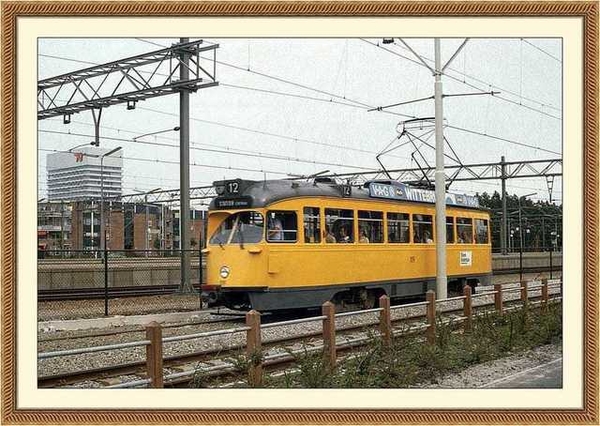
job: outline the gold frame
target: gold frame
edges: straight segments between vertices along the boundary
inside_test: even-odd
[[[292,2],[276,1],[166,2],[114,2],[2,1],[1,39],[2,49],[2,82],[1,209],[2,279],[1,346],[2,360],[1,423],[6,424],[299,424],[505,424],[598,424],[598,282],[599,210],[598,189],[600,168],[598,146],[598,19],[599,5],[597,1],[475,2],[348,2],[324,1]],[[18,17],[33,16],[160,16],[164,15],[197,16],[496,16],[572,16],[582,18],[584,31],[584,106],[583,187],[584,253],[583,265],[584,277],[584,404],[581,410],[426,410],[394,409],[380,410],[285,410],[281,409],[251,410],[212,410],[203,412],[190,410],[61,410],[26,410],[16,408],[16,101],[16,23]]]

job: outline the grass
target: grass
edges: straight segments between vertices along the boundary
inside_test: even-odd
[[[330,371],[323,360],[322,354],[306,354],[296,355],[296,373],[265,380],[264,387],[285,388],[408,388],[427,383],[434,383],[443,375],[461,370],[472,365],[496,359],[543,345],[560,342],[562,338],[562,313],[560,304],[552,304],[547,311],[521,309],[499,316],[494,313],[488,313],[475,320],[471,331],[462,333],[456,324],[439,321],[436,328],[436,344],[428,345],[422,336],[396,337],[390,347],[384,346],[379,338],[373,339],[366,348],[338,363],[337,367],[334,371]]]
[[[408,388],[436,382],[441,376],[462,370],[470,366],[500,358],[546,344],[557,343],[562,340],[562,317],[561,304],[550,304],[547,311],[536,309],[519,309],[500,316],[495,313],[485,313],[474,319],[471,330],[462,332],[462,324],[444,322],[438,317],[435,344],[429,345],[422,335],[397,336],[390,346],[385,346],[379,337],[373,335],[366,347],[339,361],[333,372],[327,365],[321,352],[312,352],[307,349],[293,355],[295,362],[294,369],[276,377],[263,374],[265,388]],[[251,365],[258,365],[264,359],[261,353],[255,353],[249,356],[241,352],[231,360],[236,370],[246,376]],[[215,379],[198,372],[190,383],[190,387],[209,387],[215,384]],[[246,386],[239,383],[235,387]]]

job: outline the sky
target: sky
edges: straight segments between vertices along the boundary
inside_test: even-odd
[[[224,178],[275,179],[321,172],[353,173],[380,169],[375,156],[396,139],[398,123],[411,117],[434,117],[433,99],[375,111],[371,108],[433,96],[434,76],[399,39],[384,45],[380,39],[255,38],[251,39],[203,39],[203,45],[218,44],[216,73],[219,86],[202,89],[190,95],[190,186],[203,186]],[[509,161],[562,158],[562,48],[560,39],[476,38],[468,40],[442,77],[444,95],[497,92],[494,96],[488,95],[445,97],[444,116],[447,126],[443,132],[463,164],[499,162],[502,155]],[[170,131],[133,140],[136,136],[171,129],[179,125],[179,96],[175,94],[139,102],[135,110],[126,110],[124,103],[102,110],[100,137],[102,149],[123,148],[123,193],[179,188],[179,133]],[[38,40],[38,80],[170,46],[179,39],[132,38],[122,39],[47,38]],[[62,151],[93,141],[94,129],[90,110],[72,116],[70,125],[58,117],[38,121],[38,199],[46,197],[46,157],[50,152]],[[531,200],[549,200],[546,179],[542,178],[507,180],[507,193],[521,195],[536,193]],[[388,169],[416,167],[411,157],[414,147],[406,145],[380,158]],[[500,180],[455,183],[450,191],[468,193],[500,191]],[[426,61],[434,59],[433,39],[402,39]],[[442,39],[442,63],[446,63],[465,39]],[[557,204],[562,202],[562,180],[556,177],[552,195]],[[434,151],[421,144],[421,151],[430,165],[435,166]],[[157,74],[169,72],[161,68]]]

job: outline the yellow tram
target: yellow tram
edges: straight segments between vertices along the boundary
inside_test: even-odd
[[[395,181],[369,181],[362,187],[343,186],[328,178],[316,178],[308,182],[285,180],[250,181],[241,179],[214,182],[218,195],[209,206],[207,247],[204,251],[207,263],[207,284],[202,287],[204,300],[211,306],[223,305],[232,309],[269,311],[316,307],[329,300],[335,303],[338,309],[374,307],[381,295],[386,294],[393,299],[418,296],[435,287],[436,266],[435,239],[435,196],[433,191],[411,187]],[[476,197],[448,193],[446,197],[447,211],[447,269],[449,290],[459,290],[464,285],[488,284],[491,278],[490,212],[479,207]]]

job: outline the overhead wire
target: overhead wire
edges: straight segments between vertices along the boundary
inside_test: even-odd
[[[196,146],[190,146],[190,149],[194,150],[233,155],[246,156],[283,161],[287,161],[341,167],[364,170],[372,171],[379,170],[375,168],[348,164],[335,163],[313,160],[297,158],[286,156],[272,155],[239,150],[224,150],[208,148],[203,148]],[[103,136],[101,139],[140,144],[176,148],[180,147],[177,145],[139,140]],[[39,129],[38,131],[52,134],[59,134],[82,137],[89,137],[93,139],[94,135],[43,129]]]
[[[479,83],[495,88],[504,93],[510,94],[516,97],[519,97],[519,95],[510,90],[488,82],[450,67],[446,69],[468,78],[469,78]],[[424,67],[420,62],[395,51],[372,42],[366,39],[360,39],[369,44],[417,65]],[[443,74],[451,79],[480,91],[486,91],[464,80],[451,75],[447,71]],[[526,97],[522,98],[528,101],[561,112],[561,109],[550,104]],[[556,119],[561,119],[557,117],[539,110],[533,107],[521,103],[521,106]],[[518,105],[518,103],[500,95],[495,95],[495,97],[504,101]],[[428,61],[433,62],[431,59],[423,55],[419,55]],[[404,47],[395,43],[393,44],[402,48]]]
[[[374,154],[378,152],[358,148],[350,147],[346,145],[340,145],[332,144],[301,138],[252,129],[245,127],[232,125],[220,122],[190,117],[192,121],[202,122],[238,130],[246,131],[267,136],[281,138],[289,140],[296,141],[342,149],[346,151],[351,151]],[[221,86],[239,89],[255,91],[272,94],[297,98],[337,104],[357,108],[364,109],[363,107],[343,102],[287,93],[264,89],[253,88],[245,86],[234,85],[225,83],[220,83]],[[38,55],[44,57],[87,64],[97,65],[97,63],[75,59],[43,54]],[[179,115],[175,113],[171,113],[150,108],[138,106],[137,109],[149,111],[161,114],[174,116],[178,117]],[[413,118],[417,117],[400,114],[402,116]],[[81,124],[90,124],[81,122]],[[399,158],[407,158],[403,157],[396,157]],[[107,126],[101,126],[107,128]]]
[[[514,141],[506,138],[503,138],[467,129],[456,126],[448,126],[460,131],[465,131],[474,134],[503,141],[517,145],[543,151],[559,154],[555,151],[548,150],[537,146]],[[310,90],[340,98],[340,96],[335,94],[318,89],[313,88],[297,83],[277,77],[270,76],[266,74],[250,71],[265,77],[270,78]],[[383,49],[412,62],[422,65],[413,60],[388,49]],[[343,98],[366,108],[371,107],[364,103],[345,98]],[[381,111],[405,117],[416,118],[416,117],[389,111]],[[249,71],[236,65],[223,63],[225,65],[248,72]],[[66,60],[72,60],[74,59],[41,54],[39,55]],[[271,136],[283,137],[280,135],[270,134],[267,132],[254,131],[258,133],[268,134]],[[242,130],[248,130],[238,126],[226,125],[227,127],[236,128]],[[309,143],[314,141],[309,141],[296,138],[287,137],[288,139],[305,141]],[[198,121],[210,122],[208,120],[195,119]],[[372,45],[373,43],[367,40],[361,39]],[[74,60],[79,62],[90,63],[86,61]],[[472,86],[478,90],[483,90],[474,86]],[[147,40],[139,39],[141,41],[148,42]],[[217,124],[217,122],[211,122],[211,124]],[[285,96],[292,96],[289,94],[285,94]],[[218,123],[218,125],[225,125],[222,123]],[[557,118],[552,116],[548,114],[550,117]],[[243,88],[239,86],[235,88]],[[251,88],[245,88],[248,89],[255,90]],[[347,106],[355,106],[349,104]],[[347,147],[342,147],[347,150]],[[231,87],[235,87],[233,84]],[[499,88],[498,86],[493,86]],[[370,153],[375,153],[371,151]]]

